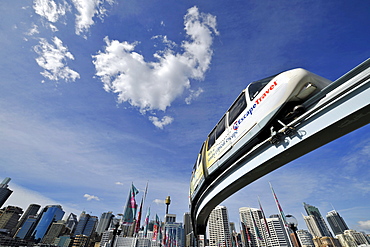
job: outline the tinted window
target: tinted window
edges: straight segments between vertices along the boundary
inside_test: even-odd
[[[220,135],[224,132],[225,128],[225,115],[218,124],[216,130],[216,139],[218,139]]]
[[[278,75],[274,75],[261,80],[250,83],[249,87],[248,88],[250,100],[253,100],[258,94],[273,78],[277,76]]]
[[[217,129],[214,129],[210,134],[209,136],[207,150],[208,151],[212,146],[215,142],[215,130]]]
[[[243,92],[238,98],[230,109],[229,112],[229,116],[228,118],[229,122],[229,126],[234,122],[237,117],[241,114],[246,107],[247,105],[245,97],[245,93]]]

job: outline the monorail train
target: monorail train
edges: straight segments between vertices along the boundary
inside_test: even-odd
[[[190,200],[193,201],[200,192],[203,184],[208,185],[229,166],[254,146],[270,137],[273,129],[278,130],[283,127],[281,123],[286,124],[305,111],[301,104],[306,100],[316,94],[322,89],[331,83],[331,81],[301,68],[297,68],[257,81],[250,83],[241,93],[221,119],[209,134],[201,148],[192,171],[190,186]]]

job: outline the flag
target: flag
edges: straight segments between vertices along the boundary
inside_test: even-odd
[[[268,225],[264,212],[262,208],[262,205],[261,205],[259,197],[258,196],[259,207],[260,205],[260,210],[261,210],[265,225],[267,233],[268,233],[268,237],[269,237],[271,236]]]
[[[140,204],[140,206],[137,219],[135,227],[135,233],[138,233],[140,229],[141,217],[142,213],[143,199],[143,197]]]
[[[150,210],[150,206],[147,211],[147,213],[145,219],[144,231],[144,235],[145,239],[147,237],[147,233],[149,225]]]
[[[282,218],[283,222],[286,228],[287,226],[288,228],[288,224],[284,213],[281,206],[280,205],[276,195],[270,182],[269,181],[270,187],[271,189],[276,203],[277,207]]]
[[[250,246],[251,242],[251,238],[248,230],[247,223],[246,225],[244,218],[242,224],[242,230],[244,225],[246,235],[247,237],[248,245],[246,246]]]
[[[254,218],[251,210],[250,209],[250,214],[253,222],[253,226],[255,230],[256,235],[259,240],[262,240],[262,237],[257,226],[256,222]]]
[[[156,241],[158,240],[159,230],[160,225],[159,224],[159,218],[157,214],[156,213],[156,218],[153,228],[153,232],[152,241]]]
[[[148,185],[148,183],[147,183],[145,191],[141,201],[139,210],[138,215],[138,216],[135,227],[135,233],[137,234],[139,232],[141,223],[142,212],[142,208],[146,197]]]
[[[134,222],[135,216],[136,215],[137,205],[135,199],[136,194],[140,193],[139,192],[135,187],[132,183],[132,185],[129,194],[125,209],[123,217],[123,223],[126,224],[131,224]]]

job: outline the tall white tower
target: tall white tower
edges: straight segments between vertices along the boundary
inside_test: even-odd
[[[265,225],[262,223],[261,219],[263,219],[262,211],[259,209],[247,207],[241,207],[243,208],[239,208],[239,213],[240,219],[245,228],[245,232],[244,236],[246,246],[251,247],[267,246],[265,233],[267,232]]]
[[[217,206],[211,213],[208,220],[209,238],[209,246],[227,247],[231,247],[232,245],[231,233],[230,229],[229,220],[227,209],[225,206]]]

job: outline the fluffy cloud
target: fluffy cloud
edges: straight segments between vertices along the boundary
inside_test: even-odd
[[[359,221],[358,223],[360,228],[364,230],[370,230],[370,220],[366,220],[368,221]]]
[[[119,103],[126,102],[139,109],[144,114],[148,111],[156,110],[165,111],[177,97],[183,94],[184,90],[190,90],[190,79],[203,80],[204,76],[210,65],[213,52],[211,48],[213,40],[213,35],[218,35],[216,28],[216,18],[210,14],[200,13],[197,7],[192,7],[188,11],[184,18],[185,30],[189,40],[181,43],[182,53],[177,53],[173,51],[174,43],[169,41],[165,35],[162,42],[168,46],[165,50],[158,51],[153,55],[157,60],[154,62],[146,62],[143,56],[134,50],[138,42],[129,43],[125,41],[111,40],[107,37],[105,38],[106,46],[104,51],[100,51],[97,55],[93,56],[96,73],[103,83],[105,91],[117,93]],[[164,117],[161,121],[156,117],[149,118],[157,127],[162,128],[166,124],[172,123],[173,119],[169,117]],[[196,95],[194,90],[190,91],[192,95],[187,102]],[[201,91],[197,90],[198,96]]]
[[[93,18],[97,17],[102,20],[105,15],[107,11],[104,7],[105,2],[109,3],[111,6],[114,2],[114,0],[71,0],[74,7],[77,12],[75,22],[75,31],[77,35],[81,34],[88,31],[90,27],[94,24]],[[52,0],[34,0],[33,6],[35,13],[46,19],[48,22],[56,23],[61,17],[66,15],[66,13],[72,11],[72,5],[68,4],[67,1],[62,1],[64,2],[58,4]],[[54,30],[57,28],[54,26],[49,26]]]
[[[97,196],[86,194],[85,193],[84,198],[87,198],[87,201],[94,200],[100,201],[100,200]]]
[[[106,12],[106,10],[103,6],[103,5],[105,1],[103,0],[72,0],[73,3],[75,7],[78,12],[78,14],[76,14],[76,34],[81,34],[82,32],[86,32],[94,23],[93,17],[97,16],[101,19],[102,19]],[[112,0],[108,0],[107,2],[112,5],[114,1]]]
[[[35,13],[45,18],[50,22],[54,22],[53,23],[57,22],[60,17],[65,15],[67,11],[70,11],[70,5],[65,2],[65,0],[63,4],[57,4],[52,0],[34,0],[34,3],[33,7],[35,11]]]
[[[44,71],[40,73],[48,79],[57,81],[61,79],[68,81],[74,81],[81,76],[75,71],[66,66],[66,59],[74,60],[73,56],[63,44],[59,38],[55,37],[53,39],[53,44],[48,43],[46,39],[42,38],[40,39],[39,44],[34,47],[35,52],[41,57],[36,58],[36,63],[44,69]]]
[[[157,117],[153,116],[150,116],[149,119],[155,126],[161,129],[163,129],[163,127],[173,122],[173,118],[168,116],[164,116],[160,121]]]

